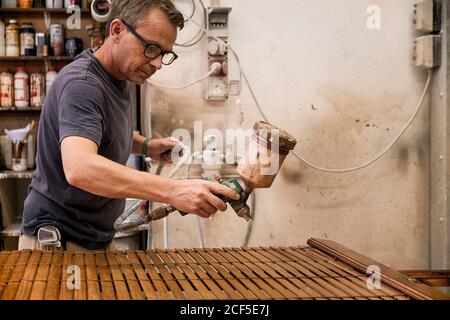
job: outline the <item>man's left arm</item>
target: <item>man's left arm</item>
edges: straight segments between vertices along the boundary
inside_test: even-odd
[[[154,139],[149,139],[145,137],[138,134],[134,134],[133,139],[133,143],[132,154],[142,155],[143,154],[147,156],[156,161],[161,160],[171,163],[172,161],[171,155],[173,149],[177,148],[176,150],[181,152],[182,143],[178,139],[174,138]]]

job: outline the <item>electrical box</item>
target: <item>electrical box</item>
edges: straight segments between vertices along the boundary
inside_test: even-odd
[[[416,38],[414,42],[413,59],[414,65],[421,68],[428,69],[439,67],[441,64],[441,36],[437,35],[428,35],[422,37]]]
[[[207,29],[208,35],[208,64],[210,71],[213,64],[218,63],[223,67],[208,77],[208,83],[205,96],[206,100],[214,100],[219,101],[227,100],[229,97],[228,61],[228,49],[226,44],[228,43],[229,12],[233,9],[224,7],[210,7],[208,11]]]
[[[442,5],[441,0],[427,0],[422,2],[414,4],[414,12],[413,21],[415,30],[422,32],[427,32],[431,33],[440,31],[441,27],[441,23]]]

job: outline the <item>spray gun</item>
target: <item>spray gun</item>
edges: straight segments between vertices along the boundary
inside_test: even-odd
[[[247,204],[247,200],[254,189],[266,188],[270,188],[274,181],[285,159],[290,151],[294,149],[297,143],[296,139],[286,132],[272,125],[265,122],[259,122],[254,125],[252,137],[246,147],[246,154],[238,165],[237,170],[240,179],[235,178],[226,180],[218,175],[207,180],[213,180],[232,189],[242,197],[238,200],[229,199],[221,195],[216,195],[222,200],[230,205],[239,217],[244,218],[248,223],[252,218],[249,207]],[[115,224],[116,231],[124,231],[147,223],[165,218],[170,214],[179,210],[171,205],[166,205],[153,210],[150,214],[138,219],[127,223]],[[185,216],[189,213],[180,212],[181,216]]]

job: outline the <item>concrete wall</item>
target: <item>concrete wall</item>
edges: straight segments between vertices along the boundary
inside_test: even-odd
[[[270,121],[298,137],[297,152],[314,163],[329,168],[343,168],[357,166],[373,158],[392,141],[413,113],[426,81],[426,72],[412,68],[410,60],[414,34],[412,24],[413,0],[318,0],[314,1],[302,0],[222,0],[221,5],[233,7],[230,30],[230,42],[240,56],[242,64]],[[250,241],[250,246],[302,246],[310,236],[331,239],[397,268],[428,268],[429,261],[429,99],[426,99],[423,109],[409,130],[385,156],[369,168],[346,174],[330,174],[317,171],[290,157],[271,189],[257,191],[256,216]],[[194,120],[203,120],[205,128],[248,128],[261,119],[244,83],[242,94],[224,103],[207,104],[203,99],[203,85],[180,91],[162,90],[147,85],[145,96],[148,126],[150,110],[152,115],[152,126],[154,134],[169,135],[176,127],[192,128]],[[174,66],[164,68],[153,80],[172,85],[183,84],[207,72],[206,45],[205,39],[194,48],[176,48],[181,57]],[[247,224],[229,211],[210,220],[201,221],[206,247],[225,246],[242,246]],[[180,217],[174,215],[169,219],[170,247],[196,247],[200,246],[195,217]],[[371,4],[381,7],[381,30],[369,30],[366,25],[369,15],[366,11]],[[155,226],[154,247],[162,247],[162,222],[157,222]],[[180,35],[180,41],[188,39],[196,27],[189,25]],[[188,12],[189,8],[186,1],[177,2]],[[233,73],[236,79],[236,65],[232,63]],[[197,13],[194,18],[201,22],[201,15]]]

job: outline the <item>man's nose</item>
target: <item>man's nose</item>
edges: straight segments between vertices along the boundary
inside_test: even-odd
[[[162,57],[161,55],[156,58],[151,60],[150,59],[150,63],[156,70],[160,70],[162,67]]]

